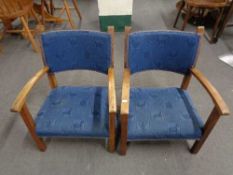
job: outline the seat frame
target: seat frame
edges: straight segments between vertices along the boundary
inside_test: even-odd
[[[39,150],[44,151],[46,150],[46,145],[42,138],[40,138],[37,134],[35,130],[35,123],[26,103],[27,98],[32,89],[43,76],[47,74],[47,75],[51,89],[55,89],[58,85],[57,80],[54,73],[49,72],[49,67],[46,66],[45,61],[44,62],[44,67],[40,70],[27,82],[18,95],[12,105],[11,110],[12,112],[16,112],[20,114],[29,132],[36,144],[39,149]],[[109,112],[109,132],[108,145],[108,149],[110,152],[114,152],[115,148],[115,124],[117,108],[116,105],[116,98],[115,83],[114,62],[114,36],[114,26],[113,28],[112,26],[108,28],[108,33],[110,34],[112,43],[111,44],[112,53],[111,58],[111,64],[108,70],[108,90]],[[42,56],[44,61],[45,60],[43,56]]]
[[[200,83],[208,93],[212,99],[214,106],[204,126],[202,135],[200,139],[195,141],[194,145],[191,147],[190,152],[194,154],[198,153],[202,146],[206,140],[219,119],[221,115],[229,115],[229,111],[228,107],[218,92],[208,80],[195,66],[195,62],[189,73],[184,76],[181,86],[181,89],[186,90],[190,83],[192,76],[194,76]],[[125,27],[125,44],[124,49],[125,47],[124,56],[124,71],[123,75],[122,96],[121,100],[120,121],[121,125],[120,152],[121,155],[125,155],[127,150],[127,146],[128,138],[127,140],[128,128],[128,122],[130,98],[130,75],[131,77],[130,69],[128,63],[128,38],[131,31],[131,27]],[[197,27],[197,33],[202,37],[204,33],[204,27]],[[197,54],[196,61],[198,57],[199,54]]]

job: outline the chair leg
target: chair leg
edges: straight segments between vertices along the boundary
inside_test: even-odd
[[[44,151],[46,150],[46,146],[42,139],[38,137],[35,131],[35,124],[29,111],[26,105],[26,103],[23,107],[21,112],[20,113],[22,118],[30,133],[37,146],[40,149],[38,150]]]
[[[22,23],[24,29],[28,36],[28,38],[31,43],[34,50],[39,53],[40,52],[38,47],[37,46],[36,41],[35,41],[33,36],[29,28],[27,23],[24,18],[25,17],[20,17],[20,19]]]
[[[214,26],[212,35],[210,43],[211,41],[211,43],[215,42],[217,34],[217,30],[221,19],[223,15],[224,9],[225,8],[221,8],[220,11],[220,13],[216,21]]]
[[[54,15],[54,9],[55,9],[54,5],[53,0],[50,0],[50,11],[51,15]]]
[[[204,127],[203,135],[200,140],[196,141],[195,142],[190,151],[193,154],[197,154],[201,148],[208,137],[212,130],[216,124],[220,117],[220,116],[217,109],[215,108],[214,108],[211,113]]]
[[[38,24],[42,24],[41,23],[37,15],[36,16],[36,11],[35,13],[34,9],[32,9],[31,12],[32,15]]]
[[[108,144],[108,148],[109,152],[114,152],[115,150],[115,120],[116,114],[112,113],[111,115],[110,113],[109,124],[109,135]]]
[[[183,0],[179,10],[176,17],[175,21],[173,25],[174,28],[176,28],[176,25],[180,16],[181,13],[185,5],[185,1]]]
[[[63,0],[65,8],[65,10],[67,14],[68,19],[72,29],[75,29],[75,26],[71,16],[70,9],[68,4],[66,0]]]
[[[41,22],[44,26],[45,24],[45,8],[44,10],[45,6],[45,1],[47,0],[41,0],[41,5],[40,9],[41,13]]]
[[[186,16],[185,14],[185,18],[181,29],[183,31],[185,28],[188,22],[188,21],[190,18],[192,7],[188,6],[188,10]]]
[[[120,154],[122,155],[126,155],[127,149],[127,133],[128,133],[127,129],[128,121],[127,122],[128,116],[126,116],[122,115],[121,118],[121,132],[120,147]]]
[[[79,8],[77,1],[78,0],[72,0],[73,2],[74,7],[78,15],[80,20],[82,20],[82,16],[80,11]]]
[[[49,14],[50,13],[52,12],[49,10],[51,10],[49,5],[48,4],[46,0],[44,2],[44,3],[46,10]]]

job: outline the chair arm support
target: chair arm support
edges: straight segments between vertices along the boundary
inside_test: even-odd
[[[125,68],[124,70],[123,81],[122,93],[121,106],[121,115],[128,115],[129,113],[129,108],[130,92],[130,70]]]
[[[228,107],[219,93],[215,88],[203,74],[196,68],[193,68],[190,70],[192,74],[200,83],[205,89],[208,93],[212,99],[220,115],[228,115],[230,112]]]
[[[108,91],[109,107],[109,112],[112,113],[116,113],[117,111],[116,95],[115,82],[115,77],[114,68],[109,68],[108,71]]]
[[[36,73],[25,85],[22,89],[13,103],[11,109],[12,112],[19,112],[21,111],[23,106],[25,103],[27,97],[29,93],[34,86],[40,79],[44,74],[48,72],[49,68],[47,67],[45,67],[43,68]]]

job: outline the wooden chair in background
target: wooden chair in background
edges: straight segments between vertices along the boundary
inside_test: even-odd
[[[113,57],[114,31],[114,27],[109,27],[109,33],[96,32],[90,31],[64,31],[43,33],[41,38],[42,44],[42,49],[44,61],[44,67],[27,83],[19,94],[12,106],[11,111],[20,113],[22,118],[38,148],[42,151],[46,151],[46,146],[42,139],[44,137],[71,137],[94,138],[108,139],[108,148],[111,153],[115,150],[116,108],[116,96],[115,87],[114,64]],[[64,72],[70,70],[86,70],[95,71],[108,76],[108,83],[104,86],[73,87],[67,86],[59,87],[54,73]],[[27,107],[26,100],[29,93],[38,81],[46,74],[48,75],[50,85],[52,89],[41,108],[34,122],[33,119]]]
[[[46,20],[46,14],[49,15],[54,15],[56,9],[59,9],[59,16],[61,16],[65,12],[68,18],[69,23],[72,29],[78,28],[75,25],[74,21],[72,17],[70,9],[71,9],[67,0],[62,0],[63,5],[60,9],[55,7],[54,1],[53,0],[49,0],[47,3],[48,0],[41,0],[41,7],[42,23],[44,24]],[[72,3],[77,14],[80,20],[82,20],[82,17],[77,0],[72,0]],[[56,20],[56,18],[51,18],[47,17],[48,21],[51,19],[51,22],[54,19]]]
[[[191,149],[191,153],[197,153],[204,143],[221,116],[229,114],[229,109],[220,95],[210,82],[207,79],[196,67],[199,49],[199,43],[204,32],[204,28],[198,28],[198,33],[178,32],[175,31],[141,32],[130,33],[130,28],[126,28],[125,45],[125,65],[123,81],[120,119],[121,125],[120,153],[125,156],[127,148],[127,142],[131,141],[166,140],[184,140],[191,139],[196,141]],[[131,75],[149,70],[162,70],[182,74],[184,77],[181,87],[155,88],[130,87],[130,79]],[[207,121],[204,123],[201,117],[198,113],[187,90],[192,76],[196,78],[205,89],[212,99],[214,104],[213,109]]]
[[[36,32],[41,32],[44,28],[40,25],[36,26],[39,27],[33,30],[29,28],[28,21],[30,16],[34,17],[37,23],[40,24],[40,21],[35,13],[33,9],[33,1],[31,0],[10,0],[4,1],[6,0],[0,0],[0,18],[3,22],[5,27],[4,29],[4,33],[19,33],[25,38],[29,40],[31,44],[33,49],[37,52],[40,52],[39,48],[36,43],[34,36]],[[14,29],[11,24],[15,19],[19,19],[21,23],[23,28],[21,29]]]
[[[211,37],[208,37],[208,38],[211,43],[215,40],[217,33],[220,21],[223,15],[225,7],[226,7],[228,3],[226,2],[229,0],[182,0],[181,3],[178,13],[173,26],[175,28],[182,11],[183,10],[185,9],[185,15],[184,20],[182,25],[181,30],[184,30],[190,18],[193,16],[203,17],[204,13],[205,15],[206,10],[218,10],[219,14],[213,27],[213,29]]]

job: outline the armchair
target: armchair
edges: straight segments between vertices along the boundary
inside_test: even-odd
[[[221,115],[229,115],[229,109],[218,92],[213,86],[196,67],[196,63],[198,55],[201,38],[204,33],[204,27],[198,27],[197,33],[178,32],[172,31],[140,32],[130,33],[131,28],[127,27],[125,30],[125,60],[120,117],[121,129],[120,154],[125,155],[127,148],[127,142],[134,141],[154,140],[189,139],[196,140],[191,149],[191,153],[197,153],[203,145],[211,131],[216,124]],[[148,70],[160,70],[167,71],[184,75],[184,78],[180,88],[173,87],[165,88],[136,88],[130,86],[130,79],[131,75]],[[206,90],[213,100],[214,107],[206,123],[203,122],[200,116],[195,108],[187,89],[192,76],[196,78]]]
[[[69,137],[100,138],[108,140],[108,148],[111,153],[115,150],[115,137],[116,103],[115,84],[114,65],[113,61],[114,27],[108,27],[108,33],[85,31],[68,31],[50,32],[42,34],[42,49],[44,66],[24,87],[21,91],[11,107],[11,111],[20,113],[21,116],[38,148],[42,151],[46,151],[46,146],[43,141],[43,137]],[[77,70],[79,69],[83,69],[97,72],[108,75],[108,86],[98,87],[82,87],[58,86],[55,73],[71,70]],[[34,121],[28,109],[26,102],[27,97],[32,89],[40,79],[40,78],[47,74],[49,81],[49,83],[52,89],[39,111],[35,120]]]

